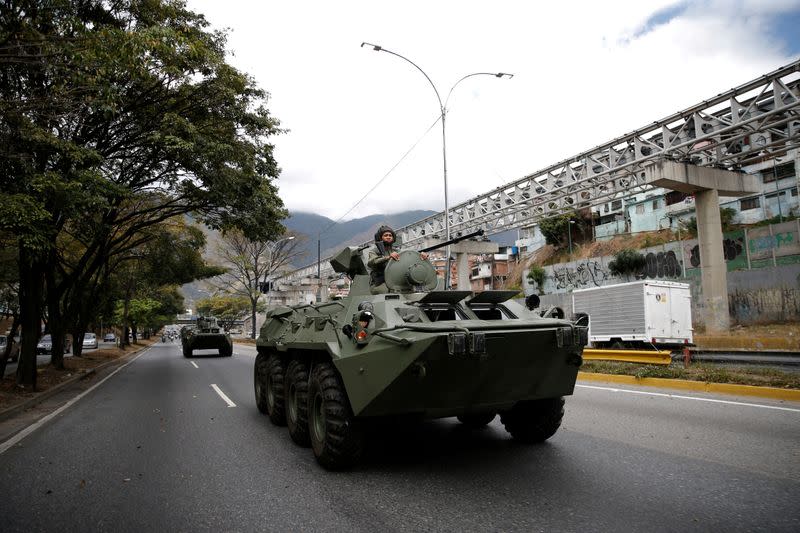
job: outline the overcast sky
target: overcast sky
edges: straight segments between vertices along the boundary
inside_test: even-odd
[[[338,219],[415,209],[444,209],[441,123],[428,130],[440,114],[435,92],[422,74],[400,58],[359,45],[364,41],[378,44],[413,61],[430,77],[444,101],[454,82],[473,72],[509,72],[514,79],[475,76],[461,82],[449,98],[446,126],[450,207],[730,89],[797,59],[800,54],[800,0],[635,1],[405,1],[401,2],[351,1],[188,0],[189,8],[204,14],[214,28],[229,28],[230,61],[272,95],[267,106],[288,132],[274,139],[281,176],[277,184],[289,212],[307,211]],[[383,182],[352,211],[353,205],[383,178]],[[416,147],[391,171],[416,142]]]

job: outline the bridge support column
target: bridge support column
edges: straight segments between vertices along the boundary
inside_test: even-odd
[[[704,321],[708,332],[727,332],[730,327],[730,316],[728,302],[727,279],[727,267],[725,262],[719,205],[719,194],[717,190],[712,189],[696,192],[695,197],[697,226],[701,265],[701,277],[704,305]]]
[[[742,196],[758,192],[759,188],[756,176],[710,167],[702,167],[688,163],[669,160],[661,160],[645,168],[645,183],[695,195],[696,214],[701,265],[701,279],[703,295],[703,321],[708,332],[721,332],[728,331],[730,324],[727,284],[727,268],[724,257],[719,201],[720,194],[727,196]]]
[[[457,290],[470,290],[471,288],[470,278],[471,272],[467,253],[456,253],[457,277]]]

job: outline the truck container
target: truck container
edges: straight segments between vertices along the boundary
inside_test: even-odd
[[[670,347],[693,344],[693,335],[691,315],[691,296],[689,284],[655,280],[638,281],[573,291],[573,309],[577,318],[588,315],[589,343],[594,348],[628,348],[649,346]]]

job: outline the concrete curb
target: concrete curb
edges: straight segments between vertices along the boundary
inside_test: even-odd
[[[0,422],[6,421],[19,413],[35,406],[63,390],[69,386],[110,366],[115,363],[124,362],[128,357],[133,355],[148,347],[147,346],[126,354],[119,358],[108,361],[97,366],[79,373],[72,377],[34,396],[0,411]]]
[[[634,376],[579,372],[577,380],[600,382],[667,388],[720,394],[753,396],[771,399],[800,402],[800,390],[794,389],[784,389],[772,387],[762,387],[747,385],[729,384],[662,378],[638,378]]]

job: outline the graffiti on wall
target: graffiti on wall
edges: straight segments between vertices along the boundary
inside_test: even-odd
[[[567,266],[558,268],[554,266],[552,275],[557,289],[568,289],[583,288],[589,286],[599,286],[611,276],[608,273],[598,261],[591,260],[579,264],[574,268]]]
[[[681,266],[679,261],[674,251],[671,250],[666,252],[658,252],[656,253],[650,252],[645,255],[646,262],[642,277],[653,278],[677,278],[682,275]]]
[[[746,265],[746,258],[744,254],[744,235],[731,238],[725,238],[723,241],[723,250],[724,258],[727,263],[743,261]],[[697,268],[701,266],[701,262],[699,244],[695,244],[690,251],[690,263],[693,267]]]

